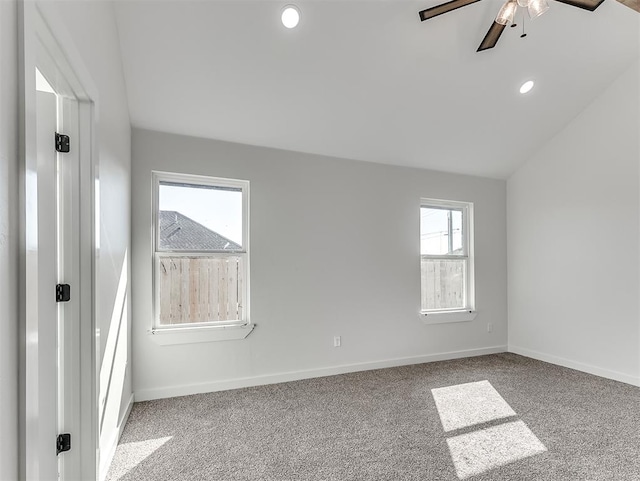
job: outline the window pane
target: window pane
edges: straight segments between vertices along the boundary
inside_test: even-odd
[[[422,288],[421,299],[422,310],[463,309],[466,307],[465,283],[467,259],[425,259],[423,258],[421,262],[421,284]]]
[[[421,255],[464,255],[463,248],[463,227],[462,210],[441,208],[421,207]]]
[[[165,182],[159,182],[159,210],[158,217],[159,223],[158,246],[159,250],[186,250],[199,251],[242,250],[242,189],[211,186],[206,186]]]
[[[165,325],[222,321],[236,321],[242,319],[243,299],[243,256],[215,256],[207,257],[163,256],[159,258],[157,278],[159,285],[159,326]]]
[[[452,250],[451,254],[463,254],[463,235],[462,214],[462,210],[451,210],[452,222],[452,237],[453,241]]]

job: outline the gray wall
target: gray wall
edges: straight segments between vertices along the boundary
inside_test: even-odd
[[[509,310],[509,350],[533,357],[623,381],[640,385],[640,313],[638,304],[640,255],[639,163],[640,159],[640,68],[637,61],[562,131],[508,180]]]
[[[17,6],[15,0],[0,1],[0,200],[0,333],[0,416],[0,480],[17,480],[18,472],[18,453],[16,440],[18,435],[18,323],[17,303],[18,215],[18,195],[17,108],[18,104],[17,75]]]
[[[133,222],[133,345],[134,389],[137,400],[216,389],[226,385],[245,385],[328,373],[327,368],[357,369],[359,364],[380,361],[415,362],[435,354],[473,355],[493,346],[505,350],[507,337],[506,272],[506,183],[501,181],[339,159],[134,129],[132,142]],[[251,314],[258,328],[244,340],[165,346],[158,345],[149,333],[152,311],[151,175],[152,169],[250,180]],[[470,322],[424,325],[420,319],[419,198],[426,197],[474,202],[475,214],[477,318]],[[332,348],[333,335],[342,335],[342,348]],[[487,332],[488,321],[495,325],[492,334]]]

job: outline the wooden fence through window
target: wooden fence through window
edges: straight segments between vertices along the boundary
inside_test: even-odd
[[[161,256],[158,275],[159,287],[159,325],[166,325],[218,321],[234,321],[242,319],[243,259],[239,256],[216,256],[207,257],[195,256],[191,257],[183,256]]]
[[[464,294],[465,286],[464,273],[466,261],[463,259],[459,260],[453,259],[428,259],[423,258],[421,262],[421,305],[423,310],[432,309],[442,309],[465,308],[465,299]]]

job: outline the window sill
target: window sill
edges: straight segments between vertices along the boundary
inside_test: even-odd
[[[169,345],[236,340],[245,339],[253,330],[256,324],[244,324],[246,325],[216,326],[207,326],[199,327],[154,329],[147,331],[153,341],[160,345]]]
[[[443,311],[421,312],[420,315],[424,324],[435,324],[459,322],[465,322],[474,320],[477,316],[477,312],[472,310],[460,310],[456,311]]]

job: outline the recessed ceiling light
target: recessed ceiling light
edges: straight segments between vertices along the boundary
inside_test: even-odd
[[[300,18],[300,14],[299,10],[296,6],[292,5],[288,5],[283,8],[281,16],[281,20],[284,26],[290,29],[294,28],[298,25]]]
[[[523,84],[522,85],[519,90],[521,94],[525,94],[529,92],[533,88],[534,84],[534,81],[532,80],[528,80],[530,81],[527,81]]]

